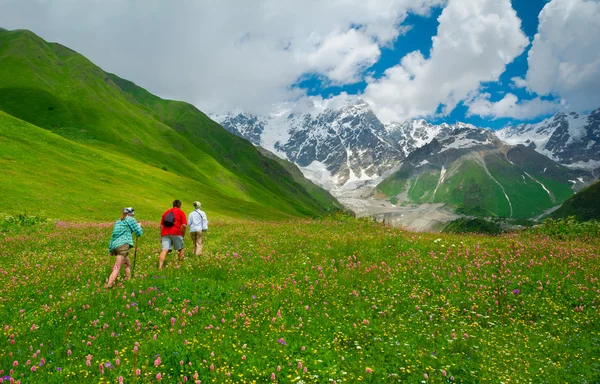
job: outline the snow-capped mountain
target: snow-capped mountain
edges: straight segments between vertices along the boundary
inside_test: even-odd
[[[367,103],[360,99],[340,106],[317,105],[310,103],[283,108],[267,116],[258,116],[245,113],[237,113],[213,117],[228,130],[298,165],[308,178],[329,190],[352,190],[363,185],[374,186],[399,168],[405,158],[436,139],[442,153],[447,149],[458,149],[493,144],[497,148],[501,140],[511,145],[523,144],[561,164],[574,168],[594,170],[600,175],[600,109],[586,116],[560,113],[537,124],[526,124],[493,132],[463,123],[434,125],[423,119],[385,124],[380,121]]]
[[[587,115],[581,115],[574,112],[566,113],[559,113],[537,124],[524,124],[513,127],[505,128],[495,133],[502,140],[512,145],[519,144],[530,146],[540,153],[547,156],[561,164],[574,168],[592,169],[600,169],[600,108]]]
[[[227,130],[275,153],[298,165],[309,178],[330,190],[342,187],[352,188],[359,184],[375,182],[397,169],[403,159],[411,152],[436,138],[450,137],[455,128],[463,128],[475,132],[480,130],[471,125],[460,123],[453,125],[446,124],[436,125],[420,120],[384,124],[380,121],[366,102],[360,100],[337,108],[328,108],[321,106],[311,105],[299,111],[292,109],[283,109],[278,112],[265,117],[257,116],[245,113],[237,113],[215,117]]]

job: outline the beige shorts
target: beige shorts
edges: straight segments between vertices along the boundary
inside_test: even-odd
[[[114,249],[111,253],[111,255],[118,256],[127,257],[129,252],[130,246],[129,244],[124,244]]]

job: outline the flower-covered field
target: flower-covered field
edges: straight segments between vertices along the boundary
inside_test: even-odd
[[[112,225],[57,223],[0,234],[0,381],[30,383],[97,382],[219,382],[372,383],[405,382],[449,383],[500,382],[596,383],[600,381],[600,239],[561,240],[525,233],[497,237],[419,234],[347,218],[318,221],[268,222],[224,221],[212,224],[203,257],[189,257],[179,266],[170,255],[168,268],[159,273],[156,267],[159,248],[158,228],[147,223],[137,251],[136,276],[132,281],[120,281],[112,291],[102,288],[115,260],[105,253]]]

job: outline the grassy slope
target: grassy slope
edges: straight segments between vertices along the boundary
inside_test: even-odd
[[[488,212],[496,216],[510,217],[510,207],[502,189],[487,173],[481,163],[465,158],[460,158],[448,166],[448,174],[434,195],[439,179],[441,169],[433,167],[425,172],[408,168],[404,168],[390,176],[377,186],[377,190],[388,196],[395,196],[406,191],[409,201],[419,203],[445,203],[458,207],[464,207],[471,211]],[[566,200],[573,193],[568,182],[567,170],[562,167],[545,172],[546,167],[539,168],[534,161],[523,161],[523,164],[510,164],[503,155],[491,153],[485,156],[484,160],[491,175],[501,184],[509,198],[513,209],[513,218],[529,218]],[[550,196],[541,185],[527,176],[526,171],[550,191]]]
[[[296,165],[286,160],[280,158],[264,148],[258,148],[263,155],[276,161],[286,169],[294,179],[298,183],[304,187],[308,192],[324,206],[330,207],[330,209],[342,209],[343,207],[337,200],[337,199],[324,189],[316,185],[311,180],[307,179]]]
[[[596,182],[573,196],[564,203],[557,211],[553,212],[550,217],[555,218],[563,218],[571,216],[575,216],[579,220],[585,221],[588,220],[600,220],[600,182]]]
[[[550,191],[550,196],[541,185],[524,174],[523,169],[511,165],[503,158],[496,155],[486,156],[486,163],[490,172],[494,177],[504,188],[511,201],[513,208],[513,217],[518,218],[525,218],[532,217],[556,205],[565,200],[574,193],[568,185],[559,183],[536,173],[527,172],[533,177],[540,182]]]
[[[133,205],[141,219],[156,219],[172,201],[172,194],[185,201],[184,210],[190,210],[191,201],[200,199],[212,215],[235,217],[284,217],[277,210],[228,196],[218,190],[191,179],[175,175],[131,159],[126,153],[115,154],[70,141],[60,136],[12,117],[0,111],[0,166],[2,177],[0,185],[0,206],[12,212],[27,211],[34,214],[43,212],[51,217],[78,220],[85,218],[95,220],[113,219],[121,207]]]
[[[455,172],[453,177],[448,178],[447,182],[440,186],[436,195],[436,202],[445,202],[460,207],[468,207],[472,209],[476,208],[482,210],[482,212],[491,212],[500,216],[508,216],[510,213],[510,209],[500,187],[491,180],[480,164],[474,161],[463,161]]]
[[[333,208],[330,202],[316,197],[306,190],[279,162],[264,156],[249,142],[228,132],[193,106],[182,102],[160,99],[133,83],[111,74],[110,78],[137,103],[149,109],[156,119],[171,127],[195,145],[216,159],[225,167],[250,185],[256,184],[275,192],[279,195],[287,195],[292,194],[292,200],[300,196],[313,201],[328,209]],[[264,191],[251,188],[246,191],[260,200]],[[313,185],[311,192],[318,188],[319,193],[324,191]]]
[[[18,118],[54,132],[70,140],[117,155],[125,155],[132,160],[167,170],[176,176],[197,180],[199,186],[196,190],[214,190],[231,199],[257,203],[269,211],[271,207],[286,214],[297,215],[315,215],[326,210],[277,163],[261,156],[249,143],[230,134],[193,107],[184,103],[162,100],[133,85],[137,93],[145,93],[147,99],[141,103],[114,82],[115,76],[107,74],[84,57],[58,44],[50,44],[28,31],[0,32],[0,109]],[[172,196],[168,189],[162,193]]]

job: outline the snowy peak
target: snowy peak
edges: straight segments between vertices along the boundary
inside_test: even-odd
[[[261,146],[261,135],[264,133],[265,123],[256,116],[248,113],[239,113],[234,115],[227,115],[222,117],[221,122],[222,126],[231,133],[249,140],[254,146]]]
[[[559,113],[537,124],[524,124],[503,129],[497,132],[498,137],[510,144],[521,144],[526,145],[564,165],[575,168],[585,168],[589,169],[600,168],[600,108],[587,115],[582,115],[574,112],[566,113]]]
[[[572,167],[597,168],[600,174],[600,109],[588,115],[573,113],[560,113],[537,124],[525,124],[493,132],[464,123],[448,124],[434,124],[422,119],[383,124],[377,117],[368,103],[361,99],[330,101],[316,99],[294,104],[281,105],[275,113],[265,116],[237,112],[224,116],[215,117],[226,129],[298,165],[308,178],[331,191],[341,189],[348,190],[360,185],[374,185],[398,169],[403,161],[411,154],[431,143],[430,149],[436,148],[437,154],[448,154],[469,149],[482,150],[505,147],[501,140],[511,145],[523,144],[560,163]]]

